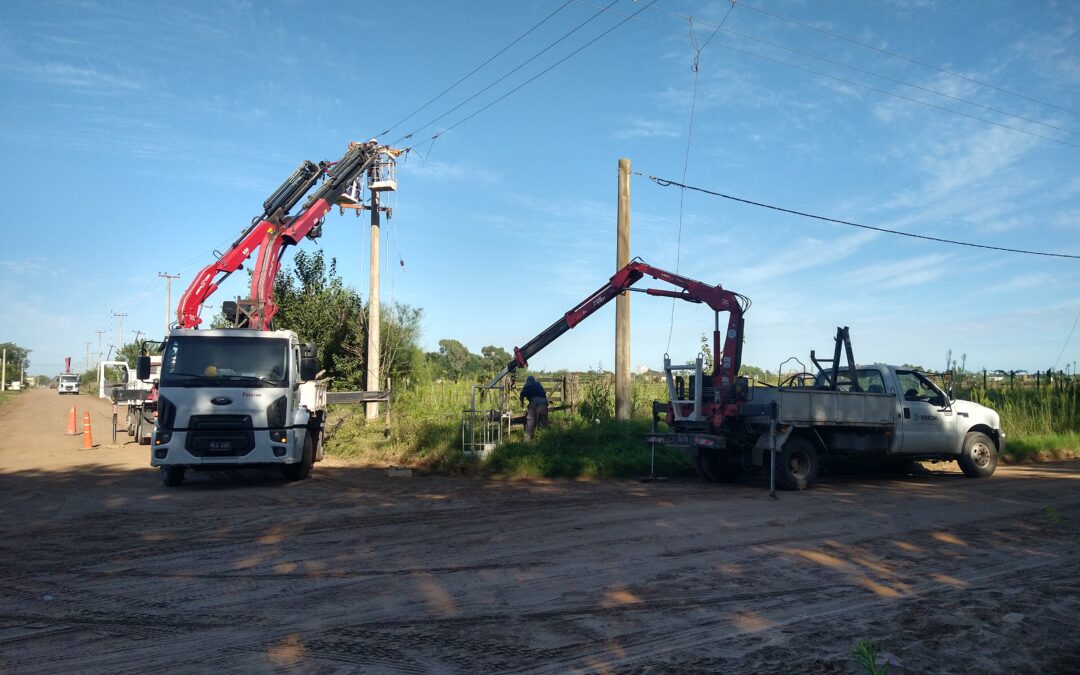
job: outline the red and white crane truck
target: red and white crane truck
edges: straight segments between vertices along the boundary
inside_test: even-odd
[[[494,388],[504,376],[527,364],[528,359],[623,292],[633,291],[707,305],[714,313],[711,372],[703,372],[703,360],[699,356],[693,365],[674,365],[666,355],[664,365],[669,401],[653,403],[653,432],[645,439],[652,444],[681,448],[691,455],[696,471],[703,479],[714,483],[735,480],[745,472],[770,466],[769,474],[780,488],[795,490],[811,487],[818,475],[821,454],[842,454],[879,457],[902,467],[914,460],[957,461],[967,477],[991,476],[1006,442],[998,413],[974,402],[959,400],[915,369],[881,364],[855,366],[847,328],[838,329],[833,359],[820,361],[810,353],[819,370],[802,386],[752,386],[748,378],[739,376],[744,329],[744,314],[751,304],[745,296],[651,266],[637,258],[616,272],[603,286],[522,347],[514,349],[514,357],[487,387]],[[645,276],[672,284],[681,290],[631,288]],[[841,347],[846,346],[847,366],[841,367]],[[728,312],[727,324],[721,328],[720,312]]]
[[[354,181],[393,151],[373,141],[352,144],[337,162],[305,162],[263,203],[263,211],[221,257],[201,270],[179,300],[176,326],[164,341],[157,401],[157,423],[151,447],[151,465],[160,468],[165,486],[180,486],[188,469],[207,470],[278,466],[291,481],[308,477],[314,462],[321,460],[326,383],[315,379],[318,369],[315,344],[302,344],[294,331],[272,329],[277,307],[273,298],[273,286],[285,248],[320,235],[324,217]],[[235,324],[233,328],[199,330],[201,306],[222,282],[258,250],[248,299],[223,304],[224,315]],[[138,379],[149,378],[150,360],[144,356],[138,363]],[[289,211],[311,191],[298,216],[289,216]]]

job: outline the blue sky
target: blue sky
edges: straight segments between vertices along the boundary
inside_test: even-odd
[[[424,347],[452,337],[472,348],[521,345],[602,284],[615,269],[616,161],[628,156],[635,171],[682,181],[718,192],[869,225],[996,246],[1080,255],[1080,3],[907,0],[795,2],[705,2],[620,0],[500,83],[431,125],[423,127],[588,20],[611,1],[318,3],[267,0],[260,2],[3,2],[0,7],[0,193],[6,206],[0,219],[0,337],[32,349],[32,372],[56,373],[67,355],[78,359],[118,336],[113,312],[125,312],[124,333],[163,333],[165,287],[157,272],[179,273],[173,303],[196,271],[244,228],[269,193],[303,160],[335,160],[354,139],[418,146],[400,163],[393,219],[383,227],[383,298],[424,308]],[[836,325],[850,325],[858,361],[914,362],[941,369],[948,349],[969,368],[1043,369],[1080,360],[1080,334],[1065,342],[1080,312],[1080,261],[950,246],[801,218],[687,191],[666,187],[632,177],[632,256],[750,296],[744,362],[772,369],[786,357],[830,350]],[[632,363],[658,368],[666,351],[678,362],[692,358],[713,319],[705,309],[633,294]],[[577,327],[532,361],[538,368],[612,368],[614,305]],[[317,245],[336,258],[345,281],[367,294],[367,219],[333,212]],[[519,85],[641,9],[641,13],[534,81],[431,142],[424,142]],[[548,20],[459,86],[387,134],[379,135],[551,14]],[[244,289],[240,273],[219,290],[204,315]],[[695,42],[701,49],[695,88]]]

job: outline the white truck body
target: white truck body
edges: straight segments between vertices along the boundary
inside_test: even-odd
[[[158,415],[151,453],[151,466],[162,467],[166,485],[179,485],[185,469],[220,469],[276,465],[284,468],[286,476],[295,479],[306,477],[313,463],[322,459],[321,439],[326,381],[301,381],[301,346],[294,332],[245,329],[192,330],[178,328],[170,333],[164,347],[157,403]]]
[[[103,361],[98,364],[98,398],[107,399],[124,408],[124,425],[129,436],[135,436],[138,444],[150,444],[154,425],[154,411],[155,407],[153,390],[160,376],[161,362],[161,355],[154,355],[150,357],[150,378],[144,381],[137,379],[126,361]],[[107,369],[118,372],[120,382],[108,382]]]
[[[910,368],[881,364],[856,367],[857,386],[843,379],[836,390],[813,387],[752,387],[749,401],[739,411],[752,424],[760,428],[770,424],[772,403],[776,404],[776,421],[783,434],[801,429],[814,432],[827,452],[883,452],[887,455],[915,459],[954,459],[963,452],[966,435],[973,432],[983,433],[993,441],[999,454],[1004,451],[1005,439],[998,413],[974,402],[953,399],[923,374]],[[756,453],[755,464],[761,462],[761,453]]]
[[[59,394],[64,394],[69,393],[78,395],[80,392],[79,376],[74,374],[63,374],[59,376],[57,388]]]

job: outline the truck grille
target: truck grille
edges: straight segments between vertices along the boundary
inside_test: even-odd
[[[250,416],[246,415],[192,415],[189,421],[186,448],[192,455],[199,457],[239,457],[247,454],[255,448],[254,434]]]

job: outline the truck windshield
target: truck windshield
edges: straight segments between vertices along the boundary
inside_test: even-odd
[[[287,386],[289,340],[252,337],[179,336],[168,339],[161,368],[161,386],[277,387]]]
[[[61,376],[60,381],[64,383],[73,383],[78,381],[78,376],[71,375],[69,376]]]

